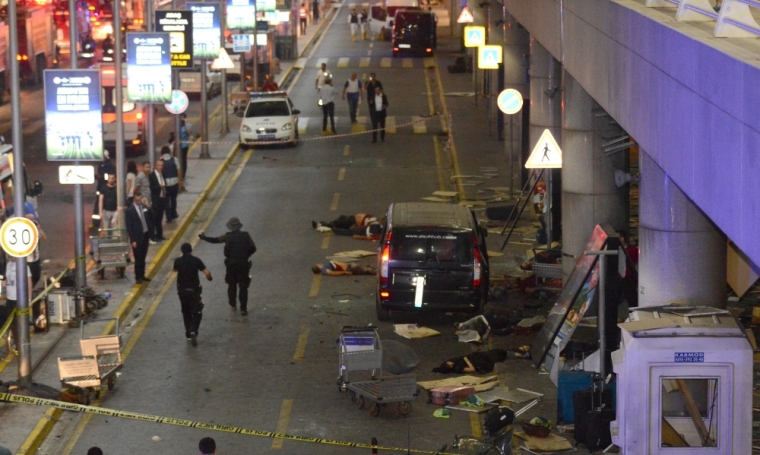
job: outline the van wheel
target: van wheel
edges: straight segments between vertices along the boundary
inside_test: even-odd
[[[382,322],[388,321],[391,319],[390,310],[387,309],[382,306],[378,297],[376,297],[376,311],[377,319],[380,321],[384,321]]]

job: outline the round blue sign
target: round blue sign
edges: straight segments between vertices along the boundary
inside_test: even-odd
[[[515,114],[521,110],[523,103],[523,98],[519,91],[512,89],[505,89],[497,96],[497,105],[502,112],[509,115]]]
[[[186,111],[190,102],[186,93],[180,90],[172,90],[171,97],[171,102],[165,104],[165,108],[172,114],[180,114]]]

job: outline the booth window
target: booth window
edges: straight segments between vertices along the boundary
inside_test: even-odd
[[[660,447],[717,447],[718,413],[719,396],[718,391],[718,378],[692,378],[662,377],[661,382],[661,401],[660,405],[662,429],[661,434]]]

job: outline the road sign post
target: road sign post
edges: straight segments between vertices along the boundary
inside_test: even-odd
[[[529,169],[549,169],[548,176],[546,184],[545,209],[547,213],[547,249],[551,249],[552,239],[552,178],[551,169],[562,168],[562,152],[558,144],[551,133],[549,129],[545,129],[538,141],[526,163],[525,167]]]
[[[513,128],[513,115],[517,113],[522,109],[523,103],[523,99],[521,93],[514,89],[507,89],[500,92],[497,98],[497,105],[501,111],[509,117],[509,140],[505,142],[505,147],[508,147],[507,153],[509,157],[510,179],[510,194],[514,194],[514,169]]]
[[[477,57],[476,48],[486,45],[486,40],[485,27],[481,26],[465,26],[464,37],[465,47],[472,48],[472,62],[471,66],[473,75],[473,87],[475,102],[477,106],[478,91],[477,86],[477,70],[476,59]]]

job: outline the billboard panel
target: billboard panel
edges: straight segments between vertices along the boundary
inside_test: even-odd
[[[253,30],[255,25],[255,16],[256,12],[254,0],[227,0],[226,16],[226,25],[228,30]]]
[[[157,32],[168,32],[170,35],[169,40],[170,44],[171,66],[181,68],[191,68],[193,65],[193,26],[192,18],[193,14],[191,10],[158,10],[155,14],[155,27]]]
[[[221,45],[220,12],[221,6],[219,3],[187,3],[186,5],[193,13],[193,48],[194,58],[201,59],[209,59],[218,58]]]
[[[170,44],[170,33],[135,32],[127,34],[127,98],[133,102],[158,103],[167,103],[171,101],[171,69]]]

